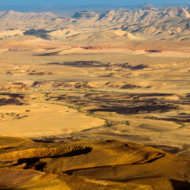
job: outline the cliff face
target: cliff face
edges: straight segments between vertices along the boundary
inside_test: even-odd
[[[132,23],[137,22],[148,22],[171,18],[175,17],[179,17],[186,18],[190,17],[190,16],[188,11],[189,10],[181,7],[167,7],[159,10],[159,9],[148,6],[146,8],[146,6],[136,11],[126,10],[128,9],[111,10],[99,15],[93,12],[88,11],[84,12],[85,11],[74,13],[76,14],[72,17],[75,18],[79,19],[82,18],[98,18],[97,22],[98,21],[115,22],[119,23],[124,22]]]

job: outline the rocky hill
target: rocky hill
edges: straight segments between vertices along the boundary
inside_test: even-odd
[[[1,162],[0,167],[0,189],[23,189],[27,190],[36,189],[43,189],[50,190],[54,189],[58,190],[67,189],[73,190],[88,189],[95,190],[99,189],[106,190],[114,189],[123,190],[131,189],[136,190],[157,190],[161,189],[176,190],[189,189],[189,180],[190,160],[180,157],[149,147],[138,144],[113,140],[99,141],[74,142],[70,143],[66,142],[58,143],[54,143],[34,142],[28,139],[15,137],[4,137],[0,136],[1,153],[0,158]]]
[[[139,10],[135,11],[123,8],[116,10],[110,10],[104,13],[100,14],[91,11],[85,10],[76,12],[71,18],[78,19],[95,19],[96,21],[117,22],[117,23],[128,22],[132,23],[137,22],[149,22],[164,19],[172,18],[176,17],[189,18],[190,16],[190,7],[183,8],[181,7],[168,7],[160,9],[157,8],[149,4],[144,4],[146,5],[139,6]],[[16,12],[11,10],[4,12],[0,12],[0,20],[16,20],[20,21],[24,20],[39,19],[52,20],[57,18],[61,17],[57,15],[52,13],[46,12],[48,13],[20,12]]]
[[[123,36],[125,39],[140,40],[144,40],[156,38],[159,40],[172,40],[185,41],[190,39],[190,7],[182,8],[184,7],[169,7],[161,8],[155,7],[149,4],[146,4],[139,6],[139,10],[134,11],[124,8],[117,10],[111,10],[101,14],[86,10],[76,12],[72,17],[64,18],[52,13],[41,13],[27,12],[25,13],[12,11],[0,12],[0,28],[3,32],[2,36],[6,36],[6,30],[21,30],[24,35],[31,35],[48,39],[64,39],[68,38],[78,40],[83,40],[88,39],[93,41],[95,37],[98,39],[103,37],[111,43],[113,39],[123,41]],[[110,33],[102,36],[101,30],[108,30],[113,32],[110,38]],[[9,32],[9,36],[18,34],[18,32],[14,34]]]
[[[125,22],[129,23],[140,22],[149,22],[164,19],[172,18],[176,17],[189,18],[190,16],[190,7],[185,8],[179,7],[167,7],[161,10],[152,6],[148,4],[147,4],[143,6],[142,6],[140,10],[136,11],[132,11],[127,9],[122,8],[118,10],[111,10],[101,14],[86,10],[76,12],[72,17],[72,18],[77,19],[95,19],[96,21],[115,22],[120,23]],[[0,20],[16,20],[20,21],[24,20],[39,19],[52,20],[57,18],[61,17],[57,15],[52,13],[43,13],[25,12],[27,13],[20,12],[16,12],[11,10],[4,12],[0,12]]]
[[[189,10],[181,7],[167,7],[162,10],[160,10],[156,8],[151,8],[148,11],[146,7],[144,10],[133,11],[125,9],[120,9],[116,11],[115,10],[111,10],[107,12],[100,15],[99,18],[100,21],[113,22],[120,22],[118,23],[125,22],[131,23],[138,22],[149,22],[158,20],[171,18],[178,17],[186,18],[190,17]]]
[[[122,30],[125,31],[126,31],[134,36],[144,35],[145,36],[152,36],[156,35],[157,37],[161,37],[163,41],[164,40],[163,37],[172,38],[174,38],[183,41],[188,39],[190,39],[182,36],[188,35],[189,37],[190,31],[190,19],[188,18],[167,18],[169,19],[165,19],[157,21],[152,22],[147,24],[148,23],[134,24],[127,24],[122,26]]]

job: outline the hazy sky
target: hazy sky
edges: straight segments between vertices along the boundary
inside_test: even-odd
[[[181,4],[186,3],[190,4],[190,1],[188,0],[161,0],[157,1],[153,0],[137,0],[133,1],[129,0],[98,0],[94,1],[84,0],[9,0],[3,1],[5,0],[0,0],[0,5],[30,5],[34,4],[39,5],[49,5],[68,4],[74,4],[78,5],[93,4],[104,4],[123,5],[135,5],[144,3],[159,4],[165,3],[174,4],[178,3]]]

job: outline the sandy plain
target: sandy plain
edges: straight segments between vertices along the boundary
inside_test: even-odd
[[[57,41],[45,40],[34,37],[24,37],[3,43],[1,49],[9,48],[0,54],[1,68],[0,72],[1,98],[2,103],[1,108],[1,123],[0,134],[4,135],[30,137],[36,137],[66,136],[73,135],[82,140],[98,140],[113,139],[136,142],[159,147],[165,150],[177,150],[177,155],[188,144],[189,138],[188,132],[190,128],[189,121],[190,110],[188,105],[189,99],[189,89],[190,85],[189,80],[190,64],[189,59],[190,53],[166,51],[160,52],[148,52],[144,50],[134,50],[127,48],[113,48],[103,45],[94,45],[89,49],[78,45],[74,46]],[[9,105],[9,98],[15,106]],[[28,123],[28,127],[25,127],[25,123]],[[54,122],[54,128],[50,129],[53,124]]]

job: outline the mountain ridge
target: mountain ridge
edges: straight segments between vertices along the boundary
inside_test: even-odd
[[[69,38],[74,40],[83,39],[87,39],[85,36],[89,35],[88,40],[92,41],[96,38],[106,38],[103,40],[111,42],[114,39],[121,40],[125,39],[138,40],[147,40],[157,38],[162,41],[165,40],[169,40],[185,41],[190,39],[190,7],[185,8],[179,7],[168,7],[161,9],[156,8],[149,5],[146,4],[141,6],[144,10],[133,11],[123,8],[116,10],[110,10],[101,14],[87,10],[79,11],[70,17],[65,18],[53,13],[40,13],[28,12],[24,13],[20,12],[16,12],[12,10],[4,12],[0,12],[0,30],[20,29],[24,35],[31,35],[48,39],[62,39]],[[95,34],[97,31],[102,31],[105,30],[109,30],[113,33],[103,33]],[[6,36],[6,32],[4,31],[2,36]],[[15,32],[9,32],[10,36]],[[16,31],[15,35],[21,33]],[[90,33],[91,33],[96,35],[91,35]],[[101,36],[105,34],[105,37]]]
[[[161,10],[158,9],[153,7],[154,8],[150,8],[149,6],[150,10],[144,9],[145,10],[132,11],[127,9],[111,10],[104,13],[100,14],[98,19],[96,19],[100,21],[113,22],[128,22],[132,23],[139,22],[149,22],[157,20],[170,18],[177,17],[181,17],[186,18],[190,17],[190,7],[186,8],[178,7],[167,7]],[[78,18],[76,19],[84,18],[86,12],[86,18],[90,17],[92,18],[94,14],[94,17],[98,17],[98,14],[94,12],[86,11],[84,12],[82,11],[78,11],[80,12],[76,12],[74,16],[71,18]],[[88,16],[87,13],[87,12],[88,12]]]
[[[170,6],[160,9],[150,4],[144,4],[139,6],[140,9],[134,11],[126,8],[122,8],[114,10],[114,9],[109,10],[102,13],[95,12],[88,10],[81,10],[76,12],[72,15],[67,17],[68,18],[81,19],[81,18],[85,19],[89,19],[92,18],[98,20],[96,21],[117,22],[151,22],[151,21],[163,19],[175,17],[181,17],[186,18],[190,17],[190,6],[185,8],[181,7],[170,7]],[[45,19],[50,20],[58,18],[66,18],[59,15],[51,12],[42,12],[38,13],[32,12],[17,12],[13,10],[8,10],[10,11],[6,11],[0,12],[0,19],[3,20],[20,20],[41,19]]]
[[[142,9],[143,10],[147,9],[154,8],[162,9],[168,6],[173,7],[179,7],[179,6],[184,8],[190,6],[190,2],[189,4],[166,4],[154,5],[147,3],[145,3],[145,4],[124,6],[120,6],[109,4],[105,4],[77,5],[71,5],[65,4],[48,6],[34,5],[1,5],[0,7],[0,11],[2,12],[6,11],[13,10],[17,12],[33,12],[37,13],[44,12],[50,12],[60,15],[58,16],[62,16],[66,17],[74,15],[74,13],[78,11],[85,10],[93,11],[99,13],[103,13],[112,9],[117,10],[115,9],[125,8],[130,10],[135,11]]]

